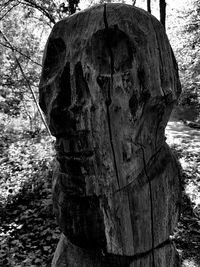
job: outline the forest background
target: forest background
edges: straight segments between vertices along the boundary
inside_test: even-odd
[[[160,19],[160,2],[166,2],[157,0],[115,1],[89,0],[85,1],[73,0],[0,0],[0,7],[0,139],[0,217],[1,221],[0,228],[0,266],[44,266],[51,261],[52,254],[55,249],[59,236],[59,230],[56,224],[52,210],[51,191],[51,180],[54,163],[54,152],[53,148],[54,138],[50,135],[43,116],[38,105],[38,87],[42,64],[42,60],[45,44],[53,26],[59,20],[94,4],[106,2],[122,2],[137,6],[146,10],[150,8],[153,15]],[[181,82],[183,91],[178,104],[173,113],[171,120],[198,129],[200,124],[200,26],[200,0],[167,0],[166,5],[166,30],[178,63]],[[200,248],[200,198],[197,197],[200,191],[200,183],[199,156],[192,151],[188,152],[184,146],[184,138],[178,145],[172,143],[172,148],[184,165],[183,158],[190,163],[183,170],[183,187],[184,197],[181,221],[174,238],[182,260],[182,266],[200,266],[200,260],[197,252]],[[189,193],[185,189],[189,183],[191,189]],[[194,235],[191,241],[191,228]]]

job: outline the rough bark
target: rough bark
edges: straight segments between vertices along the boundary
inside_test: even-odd
[[[53,267],[70,266],[93,266],[170,267],[178,266],[176,252],[169,238],[173,231],[179,215],[180,191],[179,171],[177,163],[165,140],[164,131],[174,104],[180,93],[180,87],[177,66],[166,35],[160,23],[148,13],[135,7],[122,4],[106,4],[97,6],[64,19],[55,25],[47,43],[40,86],[40,105],[46,115],[51,132],[56,138],[56,146],[58,167],[54,174],[53,191],[54,207],[58,223],[63,233],[57,248],[52,265]]]

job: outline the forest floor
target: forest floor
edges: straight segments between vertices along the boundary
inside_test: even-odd
[[[50,137],[34,138],[27,141],[14,136],[0,144],[0,149],[2,153],[0,160],[0,266],[5,267],[24,267],[47,266],[51,260],[59,238],[60,232],[55,220],[52,210],[51,191],[51,182],[53,163],[53,141]],[[186,126],[181,122],[175,121],[170,121],[166,129],[167,143],[170,145],[177,156],[182,166],[183,192],[183,197],[181,214],[179,223],[173,238],[180,255],[182,267],[200,267],[200,152],[200,130],[193,129]]]

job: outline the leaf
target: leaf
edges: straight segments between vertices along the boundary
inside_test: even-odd
[[[43,246],[44,251],[47,251],[51,249],[51,247],[49,246]]]

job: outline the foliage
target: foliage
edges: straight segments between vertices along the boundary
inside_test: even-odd
[[[8,124],[6,128],[4,124],[1,125],[1,141],[0,145],[1,153],[0,176],[0,180],[1,190],[0,194],[1,206],[14,202],[20,194],[20,190],[24,187],[26,188],[26,193],[34,191],[48,180],[49,181],[48,177],[50,174],[51,167],[51,163],[53,160],[53,148],[51,142],[52,138],[43,135],[41,131],[35,132],[30,132],[28,128],[26,130],[24,124],[22,131],[19,127],[18,121],[16,121],[17,127],[13,124],[13,119],[12,123]]]
[[[19,124],[13,125],[13,119],[12,123],[6,127],[5,131],[1,131],[1,142],[0,147],[2,154],[0,168],[0,185],[1,189],[0,194],[0,241],[1,245],[0,254],[0,266],[45,266],[51,253],[55,250],[59,235],[59,230],[56,224],[53,213],[51,195],[51,183],[52,171],[54,163],[53,141],[51,137],[46,136],[40,132],[37,133],[33,132],[31,139],[29,130],[24,130],[24,126],[20,129]]]
[[[199,83],[200,75],[200,41],[199,32],[200,26],[199,22],[200,8],[200,0],[194,0],[192,1],[188,1],[186,9],[180,10],[176,10],[175,14],[176,18],[176,22],[173,21],[173,17],[168,17],[169,23],[168,31],[175,54],[179,65],[180,75],[182,86],[183,92],[180,99],[180,105],[185,109],[194,108],[198,111],[192,120],[199,119],[200,105],[200,81]]]
[[[42,57],[44,46],[44,39],[46,40],[52,27],[58,20],[71,13],[75,12],[78,7],[79,0],[70,0],[65,3],[59,0],[55,1],[45,0],[46,1],[36,0],[27,0],[19,1],[15,0],[9,1],[3,0],[0,5],[0,21],[1,25],[0,38],[0,59],[3,66],[0,70],[0,75],[1,79],[0,84],[0,112],[13,116],[19,116],[21,113],[30,123],[30,128],[33,128],[38,110],[33,100],[32,94],[34,93],[38,99],[38,84],[41,71]],[[31,88],[34,92],[30,91]]]
[[[23,113],[25,119],[32,119],[36,112],[36,108],[33,102],[31,94],[27,87],[27,83],[18,66],[15,56],[23,69],[27,79],[35,92],[37,91],[37,87],[41,66],[37,62],[41,62],[41,51],[39,51],[40,35],[37,36],[38,32],[31,31],[31,27],[34,27],[34,22],[29,18],[25,19],[22,7],[18,6],[10,12],[9,17],[4,17],[2,24],[2,32],[6,33],[6,37],[15,49],[16,53],[14,55],[8,43],[3,39],[2,34],[0,44],[2,48],[2,52],[0,56],[3,66],[0,71],[1,78],[0,87],[0,110],[1,112],[10,116],[18,116]],[[23,16],[19,16],[20,13]]]

